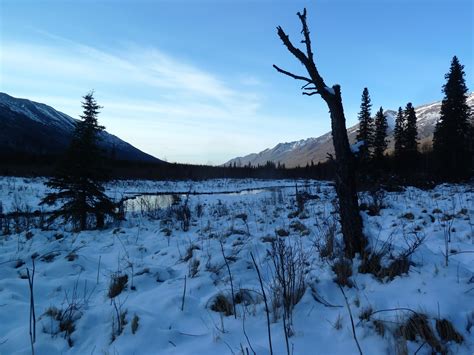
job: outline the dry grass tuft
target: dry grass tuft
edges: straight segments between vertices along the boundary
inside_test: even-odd
[[[348,260],[344,258],[341,258],[335,262],[332,266],[332,269],[336,276],[334,280],[338,285],[343,286],[341,287],[346,286],[351,288],[353,286],[353,282],[349,279],[352,275],[352,263]]]
[[[449,320],[443,319],[436,319],[436,329],[440,337],[443,341],[454,341],[457,343],[462,343],[464,339],[462,335],[458,332],[456,330],[453,325]]]
[[[276,230],[275,231],[276,235],[280,237],[285,237],[289,236],[290,233],[286,229],[280,228]]]
[[[233,306],[232,303],[224,294],[220,293],[215,298],[212,303],[210,307],[210,309],[216,312],[222,313],[226,316],[230,316],[234,314],[233,310]]]
[[[111,278],[111,281],[109,287],[108,293],[108,297],[112,299],[119,295],[123,291],[126,289],[128,281],[128,275],[113,274]]]
[[[183,257],[183,261],[187,262],[188,261],[193,257],[193,254],[194,250],[200,250],[200,247],[198,245],[192,244],[187,248],[185,255]]]
[[[359,319],[362,321],[369,321],[372,315],[373,311],[372,307],[371,306],[367,306],[369,307],[364,308],[359,315]]]
[[[407,319],[407,321],[401,325],[399,329],[399,333],[404,339],[412,341],[416,341],[417,337],[418,337],[429,345],[432,349],[434,351],[438,353],[446,353],[446,349],[436,337],[432,328],[429,323],[428,317],[424,314],[416,313]]]
[[[131,322],[131,328],[132,334],[135,334],[139,326],[139,318],[135,313],[134,315]]]

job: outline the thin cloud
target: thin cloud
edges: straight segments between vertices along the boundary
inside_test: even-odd
[[[78,98],[91,88],[95,89],[98,100],[103,107],[100,119],[110,132],[116,134],[140,148],[158,156],[166,155],[172,160],[182,159],[188,150],[191,162],[203,162],[196,158],[199,154],[206,160],[220,161],[229,158],[247,148],[249,143],[264,142],[264,138],[245,139],[249,127],[263,121],[258,112],[261,105],[261,94],[239,83],[229,86],[225,79],[203,70],[191,63],[183,61],[156,48],[144,48],[129,44],[118,50],[111,51],[96,48],[48,33],[40,31],[41,36],[49,41],[25,42],[3,42],[2,47],[2,89],[12,94],[48,104],[77,118],[81,110]],[[210,151],[218,149],[216,143],[222,146],[217,153],[208,157]]]
[[[53,85],[64,80],[83,81],[92,81],[98,84],[128,84],[148,86],[152,88],[165,89],[176,98],[183,97],[196,101],[208,100],[231,109],[244,106],[257,109],[259,105],[259,99],[257,94],[237,90],[227,85],[219,78],[192,65],[164,53],[157,49],[146,49],[133,46],[126,48],[121,48],[120,54],[109,53],[102,50],[50,34],[46,34],[51,40],[49,45],[41,45],[30,43],[4,42],[2,46],[3,52],[1,60],[6,81],[14,79],[7,73],[23,73],[23,77],[30,76],[32,82],[38,77],[43,78],[47,77],[53,80],[49,85]]]
[[[211,160],[219,164],[230,158],[264,148],[275,143],[276,132],[287,133],[285,129],[288,121],[285,117],[272,117],[262,112],[263,95],[258,91],[260,82],[258,78],[249,74],[239,75],[242,80],[226,79],[203,70],[197,66],[155,48],[145,48],[127,44],[120,49],[109,50],[99,49],[46,33],[41,33],[48,41],[33,43],[3,41],[1,59],[2,89],[15,96],[20,96],[48,104],[77,118],[81,110],[79,99],[88,89],[95,89],[99,103],[104,106],[100,119],[110,132],[146,151],[159,157],[166,156],[173,161],[204,162]]]

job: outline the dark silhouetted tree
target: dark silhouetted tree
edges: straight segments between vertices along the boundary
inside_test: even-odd
[[[403,134],[403,142],[404,144],[402,157],[407,160],[407,163],[412,164],[416,161],[418,154],[417,146],[418,146],[417,120],[415,110],[411,102],[406,105],[404,113],[406,125]]]
[[[394,136],[394,153],[396,157],[401,157],[402,154],[404,150],[405,145],[404,140],[404,132],[406,124],[405,121],[405,116],[401,107],[399,107],[397,114],[396,121],[395,119]]]
[[[373,120],[371,116],[371,101],[368,89],[364,88],[362,95],[360,109],[358,116],[359,121],[359,125],[356,138],[356,142],[362,142],[359,148],[359,158],[363,161],[369,161],[371,154],[371,148],[373,147],[374,139],[374,124]]]
[[[433,150],[439,164],[439,170],[443,175],[451,177],[466,177],[470,171],[474,152],[470,151],[470,142],[473,129],[470,122],[471,118],[471,113],[470,108],[467,104],[467,97],[468,89],[465,82],[465,77],[464,66],[460,64],[458,59],[455,55],[452,60],[449,72],[445,75],[446,83],[443,87],[444,96],[441,107],[440,118],[436,125],[433,140]]]
[[[103,227],[105,215],[115,215],[115,205],[104,193],[103,183],[106,179],[106,175],[103,169],[103,159],[102,152],[99,146],[99,133],[105,129],[98,124],[97,116],[101,107],[97,104],[92,91],[83,97],[82,106],[84,110],[81,119],[77,124],[69,147],[63,160],[59,165],[57,173],[45,184],[54,191],[49,193],[42,199],[41,204],[54,205],[62,203],[60,207],[54,211],[50,217],[50,222],[61,217],[67,222],[71,221],[76,229],[83,230],[88,229],[88,217],[95,215],[96,227]]]
[[[387,131],[388,125],[386,116],[384,114],[383,109],[381,106],[376,115],[375,122],[375,126],[374,149],[374,157],[376,161],[380,161],[384,157],[384,153],[387,148],[388,143],[387,140]]]
[[[367,239],[363,233],[362,222],[359,209],[355,177],[355,164],[354,157],[351,151],[348,139],[340,85],[335,84],[331,87],[327,86],[319,72],[314,60],[311,44],[310,34],[306,19],[306,9],[301,13],[297,13],[302,26],[303,43],[305,47],[305,52],[293,45],[288,36],[281,27],[277,27],[278,36],[290,53],[300,61],[306,69],[308,76],[297,75],[282,69],[274,64],[274,68],[279,72],[306,83],[302,88],[304,95],[310,96],[319,94],[326,103],[330,112],[333,143],[335,151],[335,162],[336,174],[335,183],[339,206],[339,211],[346,256],[352,258],[358,253],[366,255]]]

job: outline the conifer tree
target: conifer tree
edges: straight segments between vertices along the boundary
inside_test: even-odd
[[[386,116],[384,114],[383,109],[381,106],[376,115],[375,122],[375,126],[374,149],[374,158],[379,161],[383,158],[385,150],[387,149],[388,142],[387,141],[387,131],[388,125]]]
[[[409,163],[413,163],[417,156],[418,135],[417,130],[417,119],[415,110],[411,102],[409,102],[406,107],[404,113],[406,125],[403,134],[403,141],[404,145],[403,150],[405,158],[407,159]]]
[[[72,222],[75,228],[79,230],[85,230],[88,226],[88,217],[95,216],[96,227],[103,227],[105,215],[115,215],[115,205],[104,193],[102,183],[107,179],[103,167],[103,157],[99,144],[99,133],[105,129],[99,125],[97,118],[100,108],[93,96],[93,91],[83,97],[82,106],[84,110],[80,120],[77,124],[68,149],[54,176],[45,184],[54,191],[49,193],[42,199],[41,204],[54,205],[62,203],[60,207],[52,213],[48,220],[52,221],[58,218],[63,218],[65,222]]]
[[[373,120],[371,116],[371,101],[368,89],[364,88],[362,95],[361,103],[360,107],[360,111],[358,115],[359,123],[359,127],[357,133],[356,142],[363,142],[359,149],[359,156],[362,161],[367,161],[370,157],[370,150],[373,146],[374,134],[374,125]]]
[[[444,96],[441,107],[440,118],[436,125],[433,140],[433,148],[440,170],[444,175],[452,177],[464,177],[468,175],[470,171],[472,163],[472,155],[474,152],[470,151],[470,140],[473,138],[468,136],[474,132],[470,122],[471,118],[471,112],[467,102],[467,97],[468,89],[465,82],[465,77],[464,66],[460,64],[458,59],[455,55],[452,60],[449,72],[445,75],[446,83],[443,87]]]
[[[394,133],[394,153],[396,157],[400,157],[402,155],[405,146],[404,141],[405,119],[405,117],[403,111],[401,107],[399,107],[397,115],[395,122]]]

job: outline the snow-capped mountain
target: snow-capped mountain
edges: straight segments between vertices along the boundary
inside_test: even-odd
[[[328,153],[333,154],[334,152],[332,141],[332,134],[329,132],[317,138],[309,138],[298,141],[277,144],[275,147],[266,149],[258,153],[253,153],[245,156],[232,159],[223,165],[235,164],[238,166],[244,166],[250,163],[252,166],[263,165],[268,161],[284,164],[288,167],[304,166],[312,161],[315,163],[326,161]],[[426,145],[430,145],[436,123],[440,115],[441,101],[421,106],[416,108],[419,141],[421,150]],[[392,110],[387,110],[385,113],[388,123],[389,149],[393,149],[393,130],[397,112]],[[358,124],[347,129],[350,144],[354,144],[357,133]],[[468,98],[467,103],[474,111],[474,93],[471,93]]]
[[[0,93],[0,152],[5,155],[17,153],[36,154],[58,154],[66,148],[70,140],[76,124],[77,120],[47,105],[25,99],[15,98],[4,93]],[[143,152],[117,137],[104,131],[101,135],[101,143],[102,147],[108,155],[123,160],[154,162],[161,162],[156,158]]]

